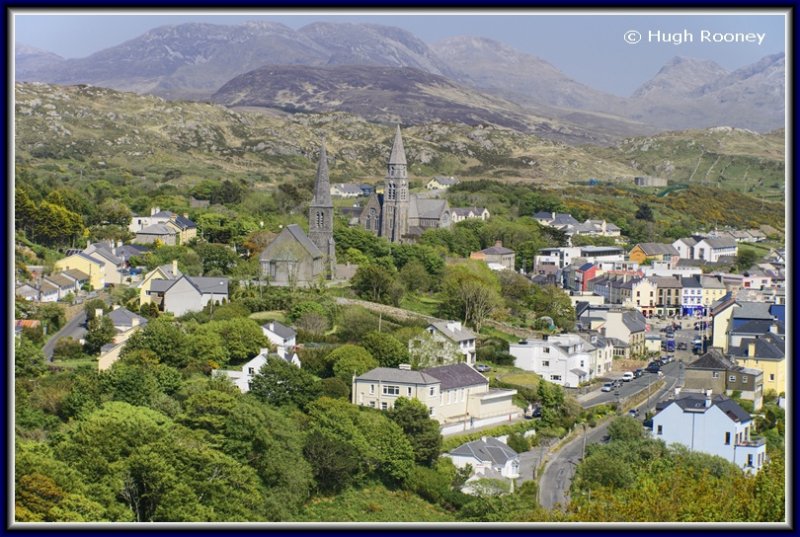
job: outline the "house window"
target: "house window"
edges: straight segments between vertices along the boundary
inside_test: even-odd
[[[375,401],[370,401],[370,407],[375,409],[376,405]]]
[[[383,394],[386,395],[399,395],[400,391],[399,386],[387,385],[388,386],[383,386]]]
[[[550,348],[548,347],[544,347],[543,350],[544,353],[548,353],[549,355]]]
[[[746,376],[742,376],[741,382],[744,383],[746,383],[748,381],[748,377]]]
[[[412,387],[407,387],[407,395],[410,397],[412,394]]]
[[[747,457],[747,465],[748,467],[752,467],[753,465],[753,456],[752,454],[748,454]]]
[[[662,435],[663,433],[663,427],[662,425],[658,425],[657,428],[657,435]]]
[[[770,381],[774,381],[775,379],[775,375],[772,373],[770,373],[769,378]]]
[[[730,375],[729,378],[729,382],[736,382],[736,376],[734,375]]]
[[[429,389],[429,396],[435,396],[435,386],[431,386]]]
[[[719,378],[719,373],[718,371],[714,371],[713,373],[712,371],[712,378],[717,379]]]
[[[369,392],[371,395],[375,393],[375,385],[373,384],[371,384],[369,390]]]
[[[730,432],[725,432],[725,439],[724,444],[726,445],[730,445],[731,436]]]
[[[255,373],[255,369],[251,367],[250,369],[249,367],[249,371],[248,369],[250,375],[254,375]]]
[[[549,361],[543,361],[542,364],[543,367],[548,367],[550,366]]]
[[[386,402],[381,402],[381,410],[387,410],[388,408],[388,403]]]
[[[429,414],[430,416],[434,416],[435,412],[434,407],[429,407]]]
[[[561,381],[561,376],[559,375],[551,375],[550,377],[551,381]]]

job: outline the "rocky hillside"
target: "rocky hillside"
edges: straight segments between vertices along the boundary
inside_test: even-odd
[[[245,107],[235,110],[213,104],[177,102],[90,86],[62,86],[39,84],[15,84],[15,157],[18,181],[35,179],[61,185],[87,179],[97,188],[145,185],[185,192],[187,187],[203,179],[243,179],[255,188],[274,188],[279,182],[307,180],[314,175],[320,137],[326,137],[332,182],[371,181],[382,179],[394,132],[392,125],[372,123],[343,111],[320,114],[265,114],[262,109]],[[630,182],[635,174],[665,175],[672,183],[697,182],[729,189],[748,191],[757,198],[768,194],[779,200],[783,195],[783,131],[766,135],[731,129],[670,133],[653,137],[628,139],[614,147],[574,147],[494,125],[472,126],[434,121],[402,129],[412,178],[420,180],[436,175],[455,175],[465,178],[498,178],[556,187],[594,177],[604,182]]]

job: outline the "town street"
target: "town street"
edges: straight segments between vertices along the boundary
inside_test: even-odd
[[[52,362],[54,349],[55,345],[60,338],[67,337],[71,337],[77,341],[84,337],[87,331],[85,327],[87,319],[86,313],[83,311],[70,320],[55,334],[47,341],[43,347],[43,352],[46,359]]]

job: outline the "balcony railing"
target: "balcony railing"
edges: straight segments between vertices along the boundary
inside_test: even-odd
[[[756,438],[754,439],[737,441],[737,446],[748,447],[760,447],[766,443],[766,438]]]

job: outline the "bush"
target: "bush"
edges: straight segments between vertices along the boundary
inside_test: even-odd
[[[322,393],[323,396],[327,396],[336,399],[342,399],[349,400],[350,394],[350,387],[339,378],[326,378],[321,381]]]
[[[526,452],[530,449],[530,445],[528,439],[519,433],[514,433],[509,435],[507,443],[509,447],[518,453]]]
[[[70,337],[59,339],[54,348],[53,355],[53,360],[75,360],[84,358],[83,347],[79,342]]]

